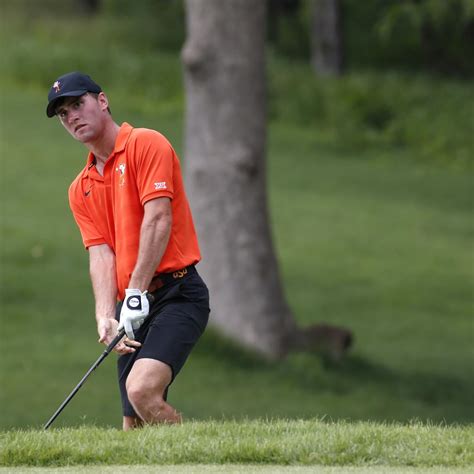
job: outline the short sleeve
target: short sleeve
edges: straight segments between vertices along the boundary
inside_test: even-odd
[[[173,180],[173,173],[174,161],[176,158],[175,152],[169,143],[162,135],[157,132],[151,131],[146,131],[137,136],[136,140],[137,174],[137,183],[140,200],[142,205],[148,201],[160,197],[168,197],[173,200],[174,189]]]
[[[86,249],[94,245],[98,245],[106,243],[106,241],[97,229],[92,220],[84,205],[80,191],[77,182],[74,182],[69,189],[69,202],[75,221],[79,228],[82,237],[83,243]]]

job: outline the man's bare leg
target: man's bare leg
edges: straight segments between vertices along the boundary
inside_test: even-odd
[[[137,428],[143,426],[143,420],[137,417],[125,416],[123,418],[123,430],[126,431]]]
[[[128,397],[134,409],[144,423],[154,424],[161,423],[181,423],[182,419],[180,414],[170,405],[163,398],[165,391],[172,379],[172,372],[170,367],[166,364],[157,360],[144,358],[136,361],[133,366],[127,378],[126,387]]]

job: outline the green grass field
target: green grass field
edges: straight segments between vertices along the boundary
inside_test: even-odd
[[[468,468],[418,468],[396,467],[337,467],[315,466],[290,466],[270,465],[266,466],[246,465],[234,465],[230,464],[222,465],[194,465],[185,464],[177,466],[133,466],[133,472],[141,474],[156,473],[201,474],[218,474],[222,473],[241,474],[253,473],[258,474],[307,474],[311,473],[322,474],[445,474],[467,474],[472,471]],[[11,468],[0,468],[0,473],[13,473],[44,474],[48,473],[63,474],[79,473],[122,474],[130,472],[130,465],[115,466],[78,466],[62,468]]]
[[[147,436],[154,441],[136,461],[136,472],[149,472],[147,465],[176,462],[176,452],[188,453],[179,460],[181,472],[308,472],[464,472],[472,463],[474,409],[473,286],[474,278],[472,160],[472,86],[466,82],[407,75],[355,72],[339,81],[315,85],[304,66],[278,60],[269,62],[270,112],[268,151],[269,196],[274,235],[286,295],[300,325],[323,321],[352,328],[356,343],[348,358],[336,365],[313,354],[294,353],[280,363],[265,362],[208,330],[170,391],[170,400],[189,422],[181,427],[149,429],[131,434],[121,433],[119,399],[113,355],[95,372],[53,426],[64,429],[45,434],[38,431],[103,350],[97,342],[87,259],[67,203],[67,187],[84,163],[85,149],[71,139],[56,120],[47,120],[44,111],[49,82],[67,70],[81,68],[98,77],[108,90],[116,120],[158,129],[168,136],[182,156],[183,100],[178,55],[122,48],[119,63],[112,42],[103,41],[104,49],[94,49],[98,39],[110,33],[101,22],[60,24],[54,31],[46,20],[19,22],[14,18],[0,27],[0,83],[2,90],[0,109],[1,286],[0,315],[3,326],[0,399],[0,457],[8,472],[24,472],[11,466],[38,466],[66,466],[59,472],[122,471],[131,460],[125,456]],[[379,113],[388,110],[393,117],[382,130],[377,129]],[[86,33],[78,46],[73,40],[82,27]],[[238,439],[240,449],[222,445]],[[264,419],[275,420],[274,431]],[[326,115],[317,115],[319,104]],[[178,472],[171,465],[166,472]]]
[[[314,420],[272,421],[228,421],[195,422],[179,426],[150,427],[127,433],[117,430],[84,427],[76,429],[62,429],[45,432],[31,431],[13,431],[1,435],[0,466],[31,466],[56,467],[78,465],[170,465],[175,464],[210,465],[258,465],[303,466],[408,467],[425,468],[432,467],[459,468],[472,466],[474,462],[474,430],[470,427],[455,427],[414,424],[406,426],[369,423],[328,423]]]
[[[270,126],[269,155],[270,196],[274,231],[287,296],[301,325],[323,320],[352,328],[357,342],[349,358],[338,366],[328,366],[319,358],[309,354],[294,354],[280,364],[265,363],[209,333],[199,345],[171,391],[171,400],[188,418],[303,417],[325,416],[335,419],[406,421],[412,419],[467,423],[474,419],[471,401],[474,388],[472,373],[472,278],[473,274],[471,174],[412,162],[409,156],[396,151],[369,149],[363,154],[343,152],[318,143],[317,135],[276,122]],[[2,137],[2,149],[6,158],[2,172],[3,231],[2,246],[2,317],[7,321],[10,335],[3,343],[1,404],[9,407],[0,420],[2,428],[37,426],[46,420],[103,349],[96,342],[86,255],[68,208],[66,190],[85,158],[81,145],[72,142],[56,121],[44,118],[44,91],[9,85],[10,94],[3,99]],[[112,356],[92,377],[58,421],[61,426],[95,423],[119,426],[119,406]],[[117,119],[162,129],[172,137],[180,151],[181,115],[136,113],[125,101],[114,106]]]

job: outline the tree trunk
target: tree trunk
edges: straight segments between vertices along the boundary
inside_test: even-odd
[[[209,286],[211,295],[211,322],[225,335],[271,359],[283,357],[297,344],[306,344],[285,299],[273,246],[267,209],[265,157],[266,149],[265,8],[266,2],[250,0],[187,0],[187,40],[182,53],[185,70],[186,101],[185,162],[186,185],[195,218],[203,259],[198,268]]]
[[[341,75],[343,71],[343,50],[342,17],[340,0],[313,0],[312,22],[311,29],[311,63],[316,74],[323,75]]]

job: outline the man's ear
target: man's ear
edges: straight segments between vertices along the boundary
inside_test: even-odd
[[[108,99],[104,92],[100,92],[98,95],[97,99],[101,108],[101,110],[105,111],[109,108]]]

